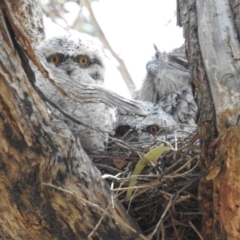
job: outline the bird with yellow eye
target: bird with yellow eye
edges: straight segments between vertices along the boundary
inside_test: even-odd
[[[103,61],[103,55],[101,49],[95,43],[95,42],[89,39],[80,38],[76,36],[72,35],[67,35],[69,36],[54,37],[45,41],[41,43],[38,49],[44,56],[46,58],[47,62],[51,63],[49,67],[53,66],[58,69],[51,69],[54,71],[58,70],[66,74],[71,80],[84,83],[95,84],[103,84],[104,80],[104,75],[105,69]]]
[[[87,56],[81,55],[80,55],[75,58],[75,57],[71,60],[69,61],[66,56],[65,58],[62,54],[55,53],[57,54],[50,55],[52,56],[47,57],[48,62],[50,62],[54,64],[56,67],[59,64],[64,62],[65,61],[72,62],[70,61],[75,62],[76,62],[82,67],[87,67],[90,63],[90,62]]]
[[[79,56],[78,59],[78,63],[79,63],[81,67],[87,67],[89,65],[89,61],[87,57],[88,56]]]

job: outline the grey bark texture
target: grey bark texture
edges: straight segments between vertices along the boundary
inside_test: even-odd
[[[201,164],[203,175],[200,182],[199,191],[199,197],[201,209],[203,213],[203,224],[202,235],[203,239],[240,239],[239,228],[239,196],[240,192],[239,183],[239,174],[240,166],[239,151],[240,147],[239,134],[240,130],[239,125],[239,92],[240,88],[239,83],[239,24],[237,20],[239,17],[239,2],[222,0],[210,1],[190,0],[186,1],[178,0],[178,24],[183,27],[187,54],[192,79],[195,89],[199,109],[198,126],[198,130],[201,146]]]
[[[29,58],[46,83],[51,85],[56,97],[63,96],[74,105],[92,102],[104,104],[112,109],[118,108],[124,122],[125,115],[138,116],[149,116],[141,103],[121,98],[99,87],[91,87],[80,84],[74,94],[63,79],[54,77],[44,66],[44,60],[40,61],[32,47],[43,39],[43,28],[41,15],[37,1],[24,0],[11,2],[2,0],[0,4],[0,138],[0,189],[1,193],[0,210],[0,235],[2,239],[87,239],[144,239],[138,228],[116,200],[113,210],[111,203],[111,195],[107,185],[101,180],[99,172],[93,166],[89,158],[66,124],[53,114],[49,114],[49,105],[65,116],[72,117],[73,122],[82,124],[77,116],[58,106],[36,88],[34,72],[29,62]],[[215,239],[240,239],[239,231],[240,227],[240,164],[239,91],[239,2],[222,0],[205,1],[197,0],[178,0],[178,23],[184,28],[185,46],[192,81],[199,109],[197,121],[201,148],[201,160],[202,176],[199,188],[199,198],[203,219],[202,239],[206,240]]]
[[[37,1],[21,0],[23,1],[0,1],[0,102],[0,173],[1,177],[0,186],[1,197],[0,206],[0,239],[7,239],[97,239],[129,239],[144,238],[136,225],[126,213],[116,199],[113,207],[109,187],[101,180],[99,171],[95,168],[87,155],[66,125],[54,115],[49,113],[49,109],[44,98],[35,86],[35,76],[29,61],[33,64],[46,79],[56,86],[54,81],[39,60],[33,48],[43,37],[42,15]],[[98,101],[97,96],[88,96],[96,90],[82,88],[85,99]],[[62,95],[67,94],[62,89]]]

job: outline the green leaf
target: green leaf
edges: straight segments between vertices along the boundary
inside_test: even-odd
[[[134,187],[137,181],[138,176],[146,165],[151,162],[155,165],[157,164],[157,161],[160,156],[165,152],[171,149],[170,147],[160,146],[153,149],[143,156],[138,162],[131,176],[131,179],[128,187],[132,189],[128,189],[126,196],[126,200],[129,201],[132,195],[133,190],[135,190],[131,187]]]

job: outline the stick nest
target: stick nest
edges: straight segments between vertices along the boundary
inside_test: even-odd
[[[199,232],[201,228],[201,214],[199,210],[199,205],[197,197],[198,187],[200,174],[199,161],[200,151],[196,133],[185,133],[180,137],[164,141],[156,137],[152,140],[147,142],[132,142],[111,138],[110,146],[99,156],[92,156],[96,165],[103,175],[102,177],[108,181],[111,186],[112,196],[118,198],[126,208],[146,236],[145,239],[180,240],[185,240],[202,239]],[[171,150],[163,154],[158,160],[156,164],[149,162],[137,176],[137,183],[132,187],[134,190],[130,200],[126,200],[126,194],[129,188],[132,173],[140,159],[153,148],[160,146],[170,146]]]

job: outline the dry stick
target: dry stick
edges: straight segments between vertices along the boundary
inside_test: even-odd
[[[129,150],[129,147],[125,146],[120,143],[116,142],[115,144],[120,147],[124,149]]]
[[[165,175],[167,173],[165,172],[170,172],[170,170],[171,170],[178,164],[183,161],[181,157],[169,167],[164,170]],[[169,156],[166,157],[169,158]]]
[[[48,186],[57,190],[70,194],[74,196],[76,196],[76,195],[75,192],[70,191],[63,188],[57,186],[50,183],[47,183],[43,182],[42,185]],[[105,212],[105,210],[98,206],[98,205],[91,202],[79,196],[77,196],[80,199],[85,203],[91,206],[96,208],[97,209],[102,212]],[[79,184],[76,185],[80,186]]]
[[[111,198],[112,206],[114,214],[115,222],[118,226],[118,224],[116,216],[116,212],[115,208],[114,201],[113,191],[111,191]],[[114,181],[112,181],[111,186],[110,190],[111,189],[112,190],[114,187]],[[118,174],[114,177],[118,178],[119,175],[120,177],[121,173]]]
[[[201,235],[197,230],[194,225],[193,225],[191,221],[188,222],[189,224],[192,228],[197,234],[201,240],[203,240],[203,239]]]
[[[121,137],[121,140],[123,140],[134,130],[130,129]]]
[[[114,181],[111,183],[111,197],[112,205],[114,213],[115,219],[116,224],[118,224],[116,220],[116,213],[114,205],[114,198],[113,193],[114,185]],[[123,173],[120,173],[115,176],[113,176],[106,174],[101,177],[105,178],[113,178],[115,181],[117,178],[118,182],[120,178],[118,177]],[[118,197],[116,194],[116,198]],[[121,188],[121,185],[120,186]],[[127,211],[128,213],[128,210]]]
[[[163,178],[168,179],[176,178],[185,176],[186,175],[192,171],[198,166],[199,162],[200,161],[198,161],[195,166],[188,171],[184,172],[184,173],[172,175],[170,174],[166,176],[163,176]]]
[[[181,215],[203,215],[203,212],[188,212],[186,213],[181,213]]]
[[[90,18],[95,29],[98,34],[99,37],[104,44],[104,45],[111,53],[117,61],[118,61],[119,65],[118,69],[123,78],[123,79],[125,82],[132,97],[135,91],[135,85],[125,65],[123,60],[115,53],[107,39],[104,34],[101,28],[96,19],[90,4],[89,0],[85,0],[83,1],[82,1],[85,7],[87,8],[90,15]]]
[[[47,183],[43,182],[42,185],[48,186],[58,190],[69,194],[74,195],[74,192],[72,192],[68,190],[58,187],[50,183]]]
[[[102,221],[105,215],[106,215],[109,208],[111,204],[112,203],[110,203],[105,210],[98,222],[92,231],[88,236],[89,239],[94,233],[97,229]]]
[[[174,131],[174,138],[175,146],[175,150],[179,149],[178,148],[177,134],[177,131]]]
[[[76,29],[76,27],[78,23],[78,21],[79,23],[82,15],[82,8],[80,8],[77,14],[77,16],[70,27],[72,29]]]
[[[106,210],[103,209],[96,204],[93,203],[83,198],[78,195],[77,198],[82,199],[80,200],[87,204],[93,207],[94,207],[103,213],[107,214],[109,218],[112,218],[111,214],[107,213]],[[50,183],[44,183],[43,181],[42,185],[48,186],[63,192],[70,194],[74,196],[76,196],[76,193],[74,192],[72,192],[68,190],[61,188]],[[119,220],[123,225],[134,233],[137,234],[137,231],[131,227],[127,224],[120,218]],[[139,234],[139,237],[144,240],[148,240],[141,234]],[[76,185],[80,186],[79,184]]]
[[[128,71],[123,60],[115,53],[105,36],[97,21],[93,12],[91,6],[88,1],[88,0],[84,1],[83,1],[85,6],[88,10],[91,17],[92,22],[95,29],[98,33],[99,37],[104,44],[104,45],[111,53],[118,62],[119,63],[119,67],[117,67],[119,71],[122,76],[124,81],[128,88],[131,95],[132,97],[133,95],[135,90],[135,86],[134,82],[133,82],[129,72]],[[44,7],[43,10],[47,16],[49,16],[52,20],[55,23],[62,28],[68,32],[69,32],[70,29],[74,29],[77,21],[78,21],[78,16],[81,14],[79,13],[83,10],[80,9],[76,19],[75,20],[71,27],[68,26],[66,27],[61,26],[54,18],[52,18],[46,10]],[[66,23],[66,19],[62,17],[62,18]]]
[[[162,237],[161,235],[161,240],[165,240],[165,229],[163,223],[161,223],[161,231],[162,235],[161,233]]]
[[[127,179],[128,178],[124,179],[126,178],[122,178],[123,181],[120,182],[119,186],[121,189],[122,185],[124,185]],[[121,194],[125,192],[126,191],[122,191],[118,193],[117,192],[115,196],[116,196],[117,199]],[[127,167],[125,173],[124,171],[123,176],[127,171],[128,168],[130,164],[130,162]],[[120,202],[122,202],[121,200]]]
[[[132,178],[138,177],[138,179],[145,178],[158,178],[162,177],[160,176],[156,174],[154,175],[132,175],[128,177],[124,178],[121,179],[125,179],[130,180]]]
[[[181,155],[179,160],[177,160],[177,164],[174,165],[175,167],[173,168],[170,167],[169,170],[173,171],[174,174],[178,173],[183,170],[184,170],[184,167],[180,167],[183,163],[186,169],[187,164],[190,164],[192,160],[193,161],[197,160],[197,158],[193,159],[192,158],[191,154],[188,152],[192,150],[189,147],[190,145],[186,146],[179,148],[180,149],[184,149],[182,150],[186,153],[182,154],[178,149],[178,154],[180,154]],[[179,198],[174,195],[172,199],[172,205],[181,203],[180,204],[188,199],[189,197],[188,195]],[[144,180],[150,180],[156,178],[163,178],[165,177],[161,175],[159,176],[155,174],[156,175],[151,176],[147,175],[141,175],[138,177],[142,177],[146,179]],[[189,177],[189,173],[191,174],[198,165],[194,162],[196,164],[194,168],[189,169],[190,171],[176,175],[178,176]],[[150,188],[147,186],[143,188],[142,189],[141,191],[139,187],[139,191],[134,196],[134,201],[140,202],[140,204],[142,200],[138,201],[137,195],[139,195],[139,192],[145,191]],[[178,192],[178,194],[188,187],[189,183],[184,187],[182,188]],[[129,179],[123,176],[125,178],[120,179],[120,183],[122,184],[122,182]],[[166,176],[169,178],[175,177],[177,176],[172,176],[173,174],[171,173]],[[163,226],[166,227],[163,223],[163,220],[157,231]],[[183,223],[179,224],[182,226],[189,227],[189,224],[181,224]],[[120,192],[121,192],[122,195],[123,191],[119,191],[118,191],[118,196]],[[151,232],[153,230],[155,226],[151,228]],[[162,236],[164,236],[164,232],[161,232]],[[158,234],[156,231],[155,236]],[[187,144],[184,141],[183,144]],[[180,166],[176,165],[180,163]],[[118,189],[122,190],[124,189],[120,188]],[[161,235],[157,237],[161,238]],[[176,201],[173,200],[175,197]],[[168,217],[166,216],[166,214],[164,218]],[[176,170],[176,166],[178,169]],[[169,199],[170,198],[168,198],[167,203]],[[120,200],[123,201],[125,200]],[[179,235],[178,238],[179,240]]]
[[[102,155],[101,156],[95,155],[89,154],[89,155],[91,159],[95,158],[106,159],[104,158],[108,159],[112,159],[111,160],[114,158],[123,158],[126,156],[119,155],[121,156],[117,155],[111,155],[113,156],[108,155],[110,156]],[[90,148],[85,148],[88,149]]]
[[[108,174],[105,174],[100,177],[101,180],[106,179],[113,180],[111,181],[121,182],[123,178],[119,178],[119,177]],[[113,190],[112,188],[111,190]]]
[[[176,170],[175,171],[171,173],[173,175],[177,173],[183,169],[188,165],[189,165],[189,163],[193,161],[195,158],[193,157],[191,158],[184,164]]]
[[[157,142],[161,142],[166,144],[167,146],[171,148],[171,150],[174,150],[174,146],[173,148],[172,143],[171,145],[168,141],[160,139],[157,137],[156,138]]]
[[[189,225],[187,224],[181,223],[183,222],[178,221],[175,219],[172,220],[176,223],[174,224],[184,227],[188,227],[189,229]],[[173,224],[169,224],[169,223],[165,225],[166,227],[165,228],[171,227],[172,225]]]
[[[124,141],[116,138],[112,137],[109,136],[109,139],[115,142],[115,144],[123,148],[124,149],[131,150],[137,152],[138,152],[137,149],[131,146]]]
[[[138,190],[134,191],[130,199],[128,204],[127,213],[129,213],[132,201],[133,201],[135,194],[136,196],[137,191]]]
[[[170,216],[172,223],[173,229],[174,227],[174,231],[176,235],[178,240],[180,240],[178,234],[175,224],[173,220],[172,211],[169,211]]]
[[[172,152],[173,153],[169,153],[168,156],[170,157],[176,153],[178,153],[185,149],[187,149],[192,150],[190,149],[194,146],[197,146],[193,144],[186,144],[188,145],[184,145],[177,150]]]
[[[180,193],[190,186],[192,184],[194,184],[192,183],[200,178],[198,177],[196,178],[192,180],[190,180],[192,181],[182,187],[180,190],[179,189],[175,195],[175,197],[178,197]],[[192,196],[191,194],[190,196]]]
[[[124,172],[120,170],[110,166],[103,164],[98,163],[94,163],[94,165],[98,168],[102,168],[115,172],[119,173],[123,173]],[[106,174],[102,175],[103,180],[105,178],[109,178],[113,177],[115,179],[115,176],[109,175],[111,176],[106,176],[104,175],[108,175],[110,174]],[[117,181],[121,180],[121,178],[117,179],[116,179]]]
[[[158,183],[147,185],[138,186],[128,187],[120,188],[112,189],[113,192],[117,191],[115,192],[119,191],[133,189],[138,189],[147,188],[151,188],[156,185],[159,185],[159,182],[156,182]]]
[[[171,194],[170,199],[166,208],[161,217],[154,230],[150,235],[147,240],[151,240],[152,238],[155,234],[157,230],[162,222],[162,221],[170,207],[172,203],[172,199],[173,197]],[[169,195],[168,193],[167,195]]]

